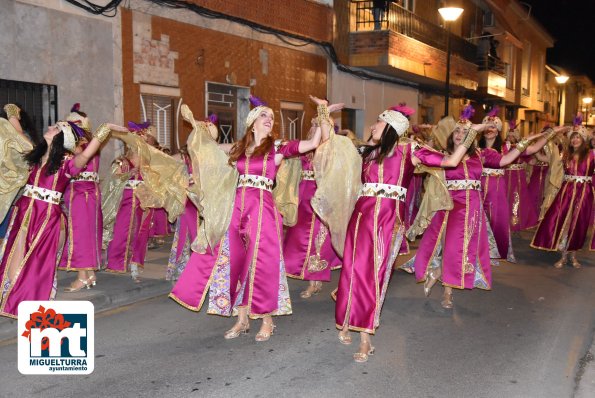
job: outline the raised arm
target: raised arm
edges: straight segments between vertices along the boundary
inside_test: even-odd
[[[104,123],[97,128],[93,134],[93,138],[82,152],[78,154],[74,157],[74,163],[77,168],[81,168],[85,166],[96,153],[99,149],[101,145],[109,136],[111,130],[125,132],[129,132],[126,128],[112,124]]]
[[[21,109],[14,104],[6,104],[3,108],[7,115],[8,120],[18,133],[22,135],[29,143],[30,141],[29,137],[24,133],[20,121],[20,117]]]
[[[477,124],[471,126],[463,142],[452,154],[445,157],[442,161],[440,166],[444,168],[456,167],[461,161],[475,140],[477,133],[482,132],[486,128],[486,124]]]
[[[337,111],[343,108],[344,104],[342,103],[328,105],[328,101],[312,96],[310,96],[312,101],[317,104],[317,112],[318,114],[317,119],[319,128],[316,129],[309,140],[304,140],[300,141],[298,149],[300,153],[305,153],[310,151],[316,149],[322,140],[326,141],[330,135],[330,131],[333,127],[333,122],[330,116],[330,113]]]
[[[565,132],[568,128],[564,126],[557,126],[557,127],[548,129],[542,133],[532,135],[522,140],[511,150],[507,154],[503,156],[500,162],[500,166],[503,167],[509,165],[515,160],[524,152],[529,155],[537,153],[552,137],[561,132]],[[538,139],[536,142],[530,145],[530,141]]]

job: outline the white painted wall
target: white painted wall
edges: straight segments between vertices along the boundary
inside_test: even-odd
[[[333,103],[344,102],[346,108],[361,110],[356,116],[357,128],[356,134],[363,139],[369,137],[369,126],[377,120],[378,115],[391,106],[404,102],[410,107],[417,111],[419,91],[417,89],[399,85],[369,80],[363,80],[350,74],[338,71],[334,65],[329,68],[328,83],[329,100]],[[411,124],[417,123],[417,113],[411,117]]]

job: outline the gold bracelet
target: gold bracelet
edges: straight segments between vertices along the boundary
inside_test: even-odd
[[[529,146],[530,142],[528,139],[524,139],[517,143],[516,148],[519,152],[523,153],[527,148]]]
[[[17,105],[13,104],[6,104],[3,108],[7,115],[7,118],[14,117],[18,119],[16,120],[20,120],[20,114],[21,110]]]
[[[469,149],[471,147],[475,140],[477,133],[477,131],[471,128],[469,128],[464,140],[462,144],[465,148]]]
[[[93,134],[93,137],[100,141],[99,142],[103,143],[108,137],[111,132],[111,131],[107,124],[103,123],[97,128]]]
[[[329,112],[327,104],[319,104],[317,107],[317,111],[318,115],[317,117],[319,126],[322,126],[323,122],[327,122],[328,124],[332,126],[332,123],[330,119],[330,112]]]
[[[546,131],[544,132],[544,136],[548,142],[550,140],[556,135],[556,133],[553,128],[549,127],[551,128],[546,129]]]

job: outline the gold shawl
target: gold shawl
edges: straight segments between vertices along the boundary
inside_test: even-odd
[[[545,152],[549,157],[548,161],[549,165],[548,173],[546,178],[544,192],[544,198],[541,206],[539,220],[543,219],[545,213],[554,200],[562,184],[564,175],[564,167],[559,150],[558,145],[551,139],[544,148]]]
[[[417,165],[415,173],[421,173],[425,172],[429,175],[425,178],[424,187],[425,192],[422,199],[417,216],[407,232],[407,238],[413,242],[417,236],[422,234],[429,225],[435,213],[441,210],[452,210],[453,206],[453,202],[446,186],[445,174],[443,168],[430,167],[423,165]]]
[[[431,136],[430,137],[434,139],[435,148],[436,147],[442,150],[446,150],[448,136],[453,132],[456,127],[456,122],[452,116],[447,116],[439,121],[438,124],[433,127],[432,128]]]
[[[301,178],[301,169],[302,171],[301,161],[299,157],[287,158],[283,160],[276,174],[276,184],[273,190],[273,195],[277,208],[283,217],[283,224],[290,227],[297,223],[297,212],[299,201],[299,185]]]
[[[188,196],[198,208],[203,219],[197,238],[192,245],[192,250],[203,254],[209,247],[213,250],[228,229],[232,214],[236,188],[239,175],[236,168],[228,165],[228,155],[218,147],[217,143],[212,138],[205,123],[195,120],[191,111],[185,103],[181,108],[182,117],[191,124],[193,129],[188,139],[188,152],[191,158],[193,171],[192,176],[195,183],[189,186],[187,192]]]
[[[311,204],[314,210],[330,231],[332,244],[339,256],[343,256],[344,243],[348,224],[361,188],[362,159],[352,142],[349,138],[337,135],[331,130],[329,139],[318,147],[313,160],[317,189],[314,196],[311,200]]]
[[[168,214],[169,221],[174,222],[184,210],[186,202],[186,190],[188,186],[188,175],[184,163],[147,144],[142,138],[134,134],[112,131],[112,137],[124,141],[128,148],[139,157],[139,170],[144,182],[136,188],[135,193],[140,202],[142,208],[164,208]]]
[[[126,183],[130,177],[130,173],[117,174],[119,167],[119,162],[116,158],[112,165],[110,176],[106,179],[102,180],[100,186],[101,186],[102,202],[101,204],[103,217],[103,231],[102,244],[104,249],[107,249],[108,244],[113,238],[113,230],[116,216],[120,206],[121,200]]]
[[[29,174],[29,167],[26,161],[24,160],[23,155],[29,152],[33,149],[32,144],[21,134],[12,125],[8,120],[0,117],[0,222],[5,218],[12,203],[21,187],[26,184]]]

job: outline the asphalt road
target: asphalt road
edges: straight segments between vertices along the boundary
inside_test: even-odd
[[[558,255],[527,248],[529,233],[515,238],[518,263],[495,266],[493,291],[454,291],[455,310],[443,310],[440,306],[441,287],[436,286],[430,299],[424,298],[422,286],[415,283],[413,277],[400,271],[394,273],[382,313],[381,326],[373,340],[377,353],[365,364],[353,363],[352,354],[357,348],[357,341],[351,346],[340,345],[334,326],[334,304],[328,295],[337,282],[338,272],[320,295],[305,301],[298,296],[305,282],[290,281],[294,315],[275,319],[278,329],[269,342],[257,343],[253,339],[261,323],[253,321],[250,334],[228,342],[222,336],[235,320],[189,311],[163,296],[101,314],[96,317],[95,371],[89,376],[23,376],[17,370],[17,347],[13,342],[0,347],[0,396],[67,397],[81,396],[90,397],[353,397],[570,397],[574,394],[583,356],[591,344],[595,322],[595,255],[582,253],[583,269],[556,270],[551,266]]]

